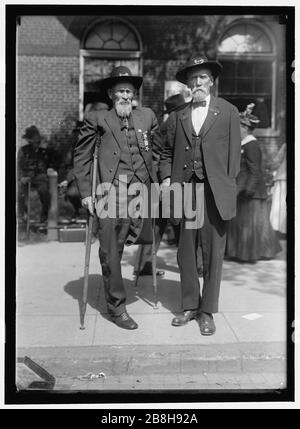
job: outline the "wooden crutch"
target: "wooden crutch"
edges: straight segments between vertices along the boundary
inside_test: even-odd
[[[88,290],[88,286],[89,268],[91,247],[92,235],[94,215],[95,208],[96,190],[96,182],[98,159],[98,153],[101,139],[98,133],[93,156],[92,179],[92,197],[93,215],[88,214],[88,220],[86,236],[85,262],[84,267],[84,278],[83,291],[82,302],[80,308],[80,328],[81,330],[85,329],[84,322],[85,315],[86,311],[87,300]]]

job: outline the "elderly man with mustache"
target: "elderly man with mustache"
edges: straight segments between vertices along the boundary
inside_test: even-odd
[[[177,80],[191,88],[192,100],[185,108],[171,114],[168,120],[165,148],[161,157],[159,169],[164,186],[179,182],[185,190],[185,184],[190,184],[192,202],[197,208],[196,212],[197,222],[191,227],[189,220],[184,215],[181,220],[181,229],[177,256],[181,279],[181,313],[172,320],[172,326],[183,326],[193,319],[198,319],[201,335],[213,335],[216,330],[213,314],[217,312],[228,221],[236,215],[236,179],[240,166],[240,150],[241,142],[238,109],[226,100],[212,96],[211,90],[222,69],[220,62],[208,60],[205,56],[200,55],[191,59],[176,75]],[[197,250],[199,244],[202,248],[203,262],[203,286],[201,294],[197,266]]]
[[[91,191],[91,166],[98,133],[101,137],[98,159],[98,185],[108,184],[110,187],[107,201],[108,205],[114,205],[115,210],[103,218],[97,203],[97,214],[99,218],[99,226],[98,235],[100,243],[99,254],[102,271],[107,308],[113,322],[122,329],[135,329],[139,326],[126,311],[126,293],[121,272],[121,261],[124,245],[137,243],[142,235],[144,242],[152,242],[151,220],[146,213],[137,218],[130,212],[129,207],[135,196],[129,193],[129,186],[142,184],[142,189],[148,189],[150,194],[150,184],[157,181],[157,164],[161,149],[161,142],[158,123],[155,114],[151,109],[143,107],[137,107],[133,109],[133,101],[143,81],[142,77],[133,75],[127,67],[119,66],[112,70],[111,76],[103,80],[101,84],[112,102],[112,108],[107,111],[95,111],[87,115],[83,124],[74,153],[74,172],[82,199],[82,204],[93,214]],[[141,205],[146,201],[142,199]]]

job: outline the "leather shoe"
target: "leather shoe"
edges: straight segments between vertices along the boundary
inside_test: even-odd
[[[202,311],[198,320],[201,334],[205,336],[213,335],[216,331],[216,329],[212,314],[203,312]]]
[[[112,320],[115,324],[121,328],[130,330],[137,329],[138,327],[137,323],[130,317],[126,311],[117,316],[111,316]]]
[[[190,321],[196,318],[197,314],[198,314],[198,310],[188,310],[186,311],[172,319],[172,326],[183,326],[187,324]]]

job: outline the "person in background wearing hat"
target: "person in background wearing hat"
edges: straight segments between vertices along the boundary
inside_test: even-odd
[[[152,275],[152,244],[146,244],[144,245],[139,245],[134,266],[134,270],[133,274],[141,276]],[[168,97],[165,101],[165,109],[163,113],[165,115],[170,115],[170,113],[174,111],[178,111],[183,108],[186,104],[184,97],[181,93]],[[155,236],[156,252],[158,251],[162,238],[166,230],[168,224],[168,220],[164,218],[159,217],[156,221],[155,230]],[[160,131],[163,141],[166,134],[166,126],[168,118],[160,124]],[[174,231],[176,239],[176,244],[178,244],[178,237],[179,235],[178,226],[174,226]],[[165,275],[163,270],[157,270],[157,275],[161,276]]]
[[[143,236],[145,242],[151,243],[152,239],[151,219],[139,218],[133,219],[133,216],[123,216],[120,212],[124,210],[123,201],[124,194],[119,194],[119,190],[125,186],[125,194],[129,185],[142,183],[149,188],[151,182],[158,182],[155,164],[159,159],[161,148],[161,141],[158,123],[154,112],[148,108],[140,107],[132,108],[132,102],[143,81],[142,77],[133,75],[127,67],[120,66],[113,69],[110,77],[103,80],[101,84],[106,91],[112,102],[112,107],[109,111],[92,112],[86,116],[74,152],[74,172],[82,199],[82,204],[93,214],[91,191],[91,165],[98,132],[101,136],[98,160],[98,183],[111,183],[116,192],[116,217],[110,216],[103,218],[97,209],[99,220],[99,239],[100,243],[99,254],[102,271],[107,308],[113,322],[118,326],[125,329],[135,329],[139,326],[126,311],[126,294],[121,273],[121,261],[124,245],[136,243]],[[128,206],[133,199],[133,195],[127,195]],[[147,233],[143,234],[146,230],[145,226],[150,226]]]
[[[244,112],[240,114],[241,142],[241,165],[240,172],[237,178],[237,215],[229,224],[226,247],[226,257],[245,262],[256,262],[257,260],[274,257],[281,249],[279,241],[269,219],[269,213],[267,201],[267,191],[263,176],[262,163],[262,154],[259,142],[253,134],[254,130],[260,122],[258,117],[252,114],[254,103],[249,104]]]
[[[172,326],[183,326],[193,319],[198,320],[201,335],[213,335],[216,329],[213,316],[218,310],[219,295],[228,221],[236,215],[236,179],[240,166],[240,134],[239,117],[237,108],[222,98],[216,98],[210,92],[222,68],[220,62],[208,60],[205,56],[198,56],[191,59],[176,75],[177,80],[187,85],[192,92],[192,101],[183,109],[178,112],[172,112],[168,121],[166,144],[161,157],[159,169],[163,185],[167,187],[174,183],[184,184],[191,183],[193,190],[193,209],[197,205],[197,221],[194,228],[189,228],[184,213],[180,221],[181,229],[177,256],[181,280],[181,313],[172,320]],[[197,266],[197,250],[199,243],[202,249],[203,263],[203,286],[201,294]]]
[[[22,218],[26,218],[27,216],[28,183],[30,182],[32,187],[37,190],[41,204],[40,222],[43,223],[47,221],[50,204],[50,198],[47,173],[47,170],[54,167],[55,163],[55,152],[47,147],[37,127],[35,125],[27,128],[22,138],[26,140],[29,143],[21,147],[18,152],[18,169],[19,187],[18,196],[19,214]]]

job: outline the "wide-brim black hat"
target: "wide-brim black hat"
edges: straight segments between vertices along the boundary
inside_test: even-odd
[[[21,137],[27,140],[34,141],[41,141],[42,138],[40,133],[37,127],[35,126],[31,126],[27,128],[26,127],[25,134]]]
[[[194,68],[201,67],[209,69],[211,72],[214,80],[218,77],[223,68],[223,67],[218,61],[208,60],[206,56],[200,55],[201,56],[194,57],[187,62],[184,67],[183,67],[178,71],[176,75],[176,79],[180,82],[186,84],[187,82],[187,73],[193,69]]]
[[[165,105],[165,109],[163,113],[166,114],[172,113],[171,112],[179,109],[185,105],[187,103],[186,102],[182,93],[181,93],[170,96],[166,99],[164,103]]]
[[[107,89],[111,88],[116,84],[124,81],[129,82],[137,89],[139,89],[142,84],[143,80],[144,79],[140,76],[133,76],[131,72],[128,67],[122,66],[118,66],[113,69],[111,73],[111,76],[102,80],[100,84],[102,88],[107,90]]]

